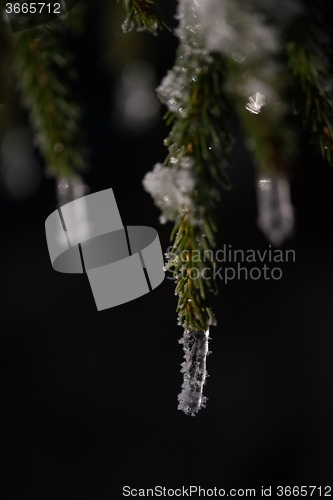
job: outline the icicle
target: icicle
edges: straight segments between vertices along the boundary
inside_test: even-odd
[[[208,349],[209,331],[203,332],[189,332],[185,331],[183,337],[179,342],[183,344],[183,348],[185,353],[181,371],[184,375],[184,380],[182,386],[182,391],[178,397],[179,402],[178,409],[183,411],[185,414],[193,416],[205,405],[207,398],[203,396],[203,387],[205,383],[207,375],[206,364],[206,358],[209,353]]]
[[[282,244],[286,239],[292,235],[294,224],[294,212],[291,200],[289,183],[285,178],[274,175],[259,178],[257,186],[257,193],[258,213],[257,224],[267,238],[273,245],[278,246]]]
[[[116,86],[115,91],[114,126],[138,134],[144,133],[154,127],[159,116],[160,104],[155,95],[156,78],[156,74],[152,65],[145,61],[137,59],[128,64],[124,69]]]
[[[82,178],[79,176],[63,177],[58,180],[57,189],[57,198],[59,207],[85,195],[88,194],[88,187],[83,182]]]

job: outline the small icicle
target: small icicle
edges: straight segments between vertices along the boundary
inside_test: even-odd
[[[261,177],[258,181],[257,186],[257,196],[258,212],[257,225],[269,241],[276,246],[280,246],[286,239],[292,235],[294,226],[294,212],[291,200],[289,183],[287,179],[274,175],[270,175],[265,177]]]
[[[184,354],[185,361],[182,364],[181,372],[184,374],[184,380],[182,386],[182,391],[178,397],[179,402],[178,409],[183,411],[186,415],[194,416],[205,404],[207,398],[203,396],[203,387],[206,381],[207,374],[206,365],[206,358],[209,353],[208,349],[209,331],[204,332],[200,331],[194,332],[189,332],[185,331],[183,337],[179,342],[183,344]]]
[[[79,176],[74,176],[70,177],[63,177],[58,180],[57,189],[57,194],[58,206],[60,207],[76,199],[86,195],[89,191],[87,186],[83,183],[83,179]]]

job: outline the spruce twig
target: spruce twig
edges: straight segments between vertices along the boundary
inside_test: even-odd
[[[217,289],[214,277],[214,251],[216,226],[213,213],[219,198],[219,186],[229,187],[229,180],[224,168],[229,159],[231,140],[228,131],[228,108],[223,90],[224,66],[221,55],[212,56],[204,46],[201,26],[197,25],[196,16],[190,4],[181,3],[177,13],[180,23],[176,33],[180,40],[174,67],[168,73],[157,90],[158,97],[168,108],[165,118],[168,125],[172,124],[170,135],[164,142],[170,151],[163,165],[157,164],[144,180],[144,187],[153,197],[157,206],[162,210],[161,222],[174,221],[174,227],[171,234],[172,248],[168,254],[165,269],[172,272],[176,286],[178,322],[184,329],[184,346],[186,362],[181,366],[184,380],[179,398],[179,409],[192,416],[204,406],[205,398],[201,395],[206,376],[206,357],[208,353],[208,338],[210,326],[216,323],[212,309],[211,296]],[[206,340],[202,343],[203,335]]]
[[[60,178],[71,176],[83,169],[85,164],[82,152],[82,147],[80,131],[78,123],[82,112],[72,97],[68,81],[74,74],[71,66],[72,58],[65,47],[62,21],[58,19],[49,23],[14,34],[15,54],[15,61],[18,75],[18,79],[23,101],[29,111],[32,124],[36,134],[36,141],[44,157],[48,172]]]
[[[286,45],[288,57],[288,64],[293,77],[293,82],[295,97],[295,103],[296,113],[302,117],[304,127],[310,131],[311,137],[311,143],[315,145],[317,150],[327,162],[333,165],[333,104],[331,82],[330,84],[332,71],[327,57],[320,43],[309,26],[300,21],[294,28],[291,38]]]
[[[164,29],[171,30],[165,19],[156,12],[155,7],[155,0],[124,0],[125,9],[127,14],[126,18],[122,26],[123,31],[126,32],[130,31],[136,26],[139,31],[145,30],[153,34],[157,33],[158,29],[162,30]]]
[[[176,293],[179,297],[177,307],[179,323],[188,331],[207,331],[215,321],[211,306],[211,293],[217,290],[214,278],[214,263],[212,257],[212,250],[215,245],[214,235],[216,228],[213,212],[219,198],[218,185],[229,188],[229,180],[223,166],[225,161],[229,158],[230,138],[225,123],[227,106],[223,96],[222,85],[223,65],[220,57],[212,58],[211,65],[197,66],[200,70],[187,89],[189,96],[187,103],[177,111],[166,113],[166,120],[173,123],[173,128],[165,143],[169,148],[169,154],[165,162],[166,167],[172,170],[189,172],[195,180],[194,187],[189,194],[188,204],[179,204],[177,212],[170,213],[168,218],[176,221],[171,236],[173,244],[166,266],[166,270],[172,270],[176,285]],[[157,204],[161,208],[160,194],[156,193],[155,200]],[[149,177],[149,173],[144,183],[149,192]]]

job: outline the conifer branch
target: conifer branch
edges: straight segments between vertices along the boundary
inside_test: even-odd
[[[293,82],[295,98],[294,107],[297,114],[299,113],[302,118],[304,127],[310,131],[311,137],[311,143],[315,145],[317,150],[327,162],[333,165],[333,110],[332,87],[331,81],[332,77],[332,69],[328,59],[324,51],[309,25],[305,23],[301,20],[294,28],[291,39],[286,45],[288,57],[288,64],[293,76]]]
[[[145,30],[153,34],[157,34],[158,29],[162,30],[164,29],[171,30],[165,19],[156,12],[155,7],[155,0],[124,0],[125,9],[127,14],[126,18],[122,26],[123,31],[126,32],[131,31],[136,26],[139,31]]]
[[[215,322],[211,306],[210,293],[217,290],[213,275],[214,262],[212,256],[212,249],[215,245],[214,234],[217,228],[214,219],[213,211],[219,198],[218,185],[229,188],[229,180],[223,167],[229,156],[230,138],[225,125],[227,109],[222,90],[222,79],[223,68],[221,58],[212,58],[209,65],[205,63],[193,69],[197,74],[190,77],[191,82],[186,90],[189,97],[178,104],[174,103],[176,111],[168,111],[166,115],[167,123],[173,123],[173,128],[165,143],[169,148],[169,154],[165,162],[166,167],[156,166],[154,171],[146,176],[144,183],[146,189],[154,196],[157,206],[163,210],[162,221],[176,220],[171,236],[173,244],[166,266],[167,270],[172,270],[176,285],[176,293],[179,297],[177,307],[179,324],[183,325],[186,331],[207,331],[210,325]],[[178,200],[174,200],[172,191],[176,186],[172,184],[168,193],[167,178],[173,171],[176,176],[169,181],[179,185],[179,193]],[[165,81],[158,91],[164,103],[164,89],[169,85]],[[165,178],[154,186],[154,176],[163,174]]]
[[[0,15],[0,104],[1,108],[0,133],[0,138],[6,130],[12,126],[15,112],[17,105],[15,93],[16,77],[13,67],[13,40],[11,31],[8,23],[5,22],[4,17]]]
[[[227,129],[228,119],[227,106],[223,89],[224,66],[220,55],[212,56],[205,47],[200,26],[197,25],[195,12],[190,4],[180,3],[177,14],[180,24],[176,32],[180,40],[174,67],[168,73],[157,90],[158,97],[168,108],[165,118],[168,125],[173,124],[171,132],[165,143],[170,151],[163,165],[157,164],[144,180],[144,187],[153,197],[157,206],[162,210],[161,222],[174,221],[174,227],[171,235],[172,247],[167,256],[166,270],[172,270],[176,285],[178,324],[184,327],[184,338],[185,362],[182,366],[183,382],[178,408],[189,415],[194,415],[203,407],[206,399],[202,394],[206,376],[206,357],[208,353],[208,338],[210,326],[215,323],[211,302],[211,293],[217,291],[214,275],[214,263],[213,252],[216,228],[213,212],[219,197],[219,186],[229,187],[229,180],[224,168],[228,162],[231,140]]]
[[[82,147],[80,131],[78,123],[81,115],[80,109],[73,99],[68,81],[75,76],[71,65],[72,57],[65,48],[62,21],[58,19],[49,23],[14,34],[15,60],[18,77],[18,82],[22,95],[22,99],[30,114],[30,118],[36,135],[36,141],[45,159],[47,171],[59,178],[68,177],[82,170],[85,164],[82,152]]]

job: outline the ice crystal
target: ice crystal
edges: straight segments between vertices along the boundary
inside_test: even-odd
[[[135,25],[134,26],[134,22],[130,19],[128,18],[127,17],[121,27],[123,32],[126,33],[127,33],[133,30]]]
[[[261,110],[261,109],[265,104],[266,99],[264,95],[259,93],[260,92],[256,92],[256,94],[250,97],[249,98],[249,102],[246,107],[247,110],[254,114],[259,114]]]
[[[167,220],[174,220],[185,205],[190,210],[193,205],[191,194],[195,188],[196,180],[192,171],[187,167],[183,168],[181,160],[178,166],[172,167],[167,167],[159,163],[156,164],[152,172],[147,173],[143,181],[144,188],[154,199],[157,206],[161,209],[162,213],[161,222],[167,222]]]
[[[206,359],[209,352],[208,347],[209,331],[203,332],[191,332],[185,331],[183,337],[179,342],[183,345],[185,361],[182,364],[181,372],[184,378],[182,386],[182,391],[178,397],[179,402],[178,409],[183,411],[185,414],[193,416],[204,406],[207,399],[203,394],[203,388],[205,384],[207,375],[206,364]]]

